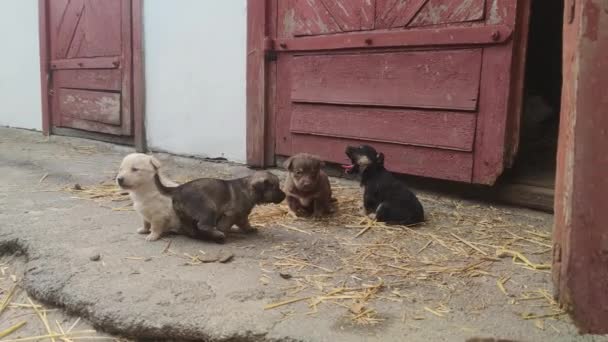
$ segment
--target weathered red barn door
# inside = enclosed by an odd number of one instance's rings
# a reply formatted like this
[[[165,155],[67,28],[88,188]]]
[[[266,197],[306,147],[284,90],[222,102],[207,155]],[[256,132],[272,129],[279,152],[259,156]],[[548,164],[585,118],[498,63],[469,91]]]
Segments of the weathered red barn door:
[[[601,0],[573,0],[566,2],[564,21],[563,83],[556,184],[553,270],[554,290],[562,305],[570,312],[581,333],[608,334],[608,210],[605,202],[608,191],[608,178],[606,174],[608,167],[608,123],[606,90],[608,83],[608,2]]]
[[[131,136],[133,130],[132,97],[131,0],[52,0],[45,3],[49,61],[48,64],[51,123],[52,128],[63,127],[120,136]]]
[[[266,2],[268,12],[278,20],[270,19],[268,32],[272,39],[271,47],[276,53],[276,61],[268,62],[268,102],[276,155],[291,155],[303,151],[315,153],[329,161],[343,162],[346,144],[370,143],[386,154],[389,169],[403,173],[458,181],[492,184],[510,161],[517,144],[517,132],[528,6],[528,1],[505,0],[281,0]]]

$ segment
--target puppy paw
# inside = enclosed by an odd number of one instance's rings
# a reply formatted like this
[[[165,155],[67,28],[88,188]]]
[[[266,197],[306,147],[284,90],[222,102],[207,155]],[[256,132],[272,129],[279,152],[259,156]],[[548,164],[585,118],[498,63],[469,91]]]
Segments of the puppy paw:
[[[307,217],[311,216],[311,213],[308,211],[302,208],[300,208],[295,210],[294,209],[294,214],[298,217]]]
[[[160,239],[161,235],[157,233],[152,232],[147,236],[145,240],[149,242],[156,241]]]
[[[226,240],[226,236],[223,232],[217,231],[216,231],[211,234],[211,239],[212,237],[213,241],[219,244],[224,244]]]
[[[312,217],[316,219],[323,218],[326,214],[326,212],[324,211],[315,211],[317,212],[313,212]]]
[[[240,228],[240,231],[247,234],[253,234],[258,232],[258,228],[251,226],[245,228],[243,227]]]
[[[139,227],[141,228],[137,229],[137,233],[140,234],[147,234],[151,231],[149,229],[144,227]]]
[[[376,213],[371,213],[367,215],[368,218],[372,220],[376,220]]]

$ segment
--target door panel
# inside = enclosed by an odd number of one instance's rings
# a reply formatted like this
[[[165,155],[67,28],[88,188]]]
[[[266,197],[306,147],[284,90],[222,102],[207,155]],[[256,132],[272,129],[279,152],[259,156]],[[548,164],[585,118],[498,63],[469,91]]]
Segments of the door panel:
[[[456,151],[426,148],[422,147],[381,143],[372,143],[373,146],[384,153],[386,157],[386,165],[388,169],[408,174],[423,174],[428,177],[465,182],[470,182],[469,173],[472,167],[473,159],[471,153]],[[344,153],[346,146],[360,144],[361,140],[295,134],[293,138],[293,153],[310,152],[320,153],[325,160],[336,163],[344,163],[346,159]]]
[[[475,134],[475,115],[471,113],[452,113],[448,112],[382,108],[374,108],[326,105],[311,105],[298,103],[293,106],[290,128],[291,133],[357,139],[370,142],[385,142],[397,144],[438,147],[464,151],[472,151]]]
[[[379,0],[353,1],[290,0],[277,2],[277,30],[275,40],[277,76],[271,79],[275,132],[275,149],[277,154],[288,156],[300,152],[314,153],[331,162],[343,162],[345,144],[371,143],[387,155],[388,164],[393,171],[416,175],[491,185],[504,170],[506,146],[512,146],[517,134],[506,134],[510,103],[516,102],[521,90],[511,86],[522,70],[513,67],[516,48],[523,48],[518,42],[524,21],[516,19],[530,4],[524,0]]]
[[[427,0],[425,5],[407,27],[418,27],[444,24],[463,23],[485,20],[485,10],[486,0],[456,0],[452,1],[440,0]]]
[[[121,101],[120,94],[96,91],[71,89],[67,88],[61,88],[58,95],[60,106],[62,109],[62,115],[89,121],[93,121],[113,125],[120,125],[121,120],[120,113],[120,103]]]
[[[49,66],[51,74],[51,115],[53,127],[65,127],[116,135],[130,136],[132,132],[131,77],[131,0],[107,0],[101,1],[91,0],[47,1],[48,7],[48,24],[50,57]]]
[[[295,102],[330,103],[417,108],[440,108],[473,111],[477,109],[477,99],[479,88],[481,60],[481,49],[471,50],[402,52],[388,53],[350,54],[297,56],[292,60],[291,71],[293,79],[291,99]]]
[[[376,8],[375,29],[381,29],[403,27],[407,25],[417,14],[426,3],[429,0],[376,0]]]

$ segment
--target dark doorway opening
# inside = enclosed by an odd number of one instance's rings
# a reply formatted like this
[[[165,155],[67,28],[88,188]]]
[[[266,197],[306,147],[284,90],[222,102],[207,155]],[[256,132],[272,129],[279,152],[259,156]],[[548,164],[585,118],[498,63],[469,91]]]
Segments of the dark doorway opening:
[[[559,120],[561,101],[562,71],[562,37],[564,0],[554,0],[552,1],[532,1],[525,80],[525,86],[524,107],[522,112],[519,151],[513,167],[507,175],[507,182],[537,188],[540,194],[544,191],[552,196],[555,185],[556,160]]]

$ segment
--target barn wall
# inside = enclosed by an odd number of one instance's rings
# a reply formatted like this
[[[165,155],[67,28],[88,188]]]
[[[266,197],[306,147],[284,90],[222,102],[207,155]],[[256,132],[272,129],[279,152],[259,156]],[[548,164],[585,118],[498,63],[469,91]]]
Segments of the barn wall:
[[[246,143],[245,139],[246,33],[246,0],[215,1],[182,0],[178,1],[144,1],[144,35],[146,91],[146,125],[148,144],[152,150],[160,150],[180,154],[214,157],[225,157],[232,161],[245,162]]]
[[[0,41],[2,45],[2,49],[0,68],[0,125],[21,128],[42,130],[42,115],[40,87],[40,64],[38,24],[38,0],[19,0],[17,1],[0,1]]]

